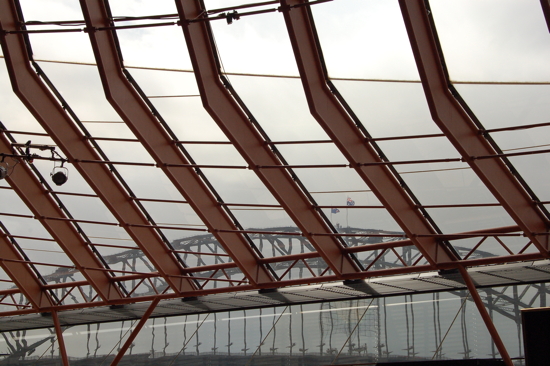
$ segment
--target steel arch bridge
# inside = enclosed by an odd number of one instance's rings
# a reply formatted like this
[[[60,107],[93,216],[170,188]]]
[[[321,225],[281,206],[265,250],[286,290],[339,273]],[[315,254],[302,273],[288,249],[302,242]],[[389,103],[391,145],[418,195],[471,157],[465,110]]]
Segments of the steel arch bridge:
[[[314,345],[319,351],[307,353],[326,360],[342,353],[352,361],[358,358],[364,361],[366,357],[373,361],[384,359],[396,361],[416,359],[414,323],[414,311],[407,318],[407,329],[412,326],[412,331],[406,334],[408,347],[404,349],[390,349],[386,333],[385,340],[382,331],[387,316],[386,310],[369,315],[368,322],[361,326],[374,328],[376,343],[369,351],[366,344],[349,342],[341,349],[330,346],[333,342],[331,337],[325,344]],[[521,347],[521,320],[520,309],[537,305],[544,306],[550,290],[546,284],[509,285],[499,288],[486,288],[479,290],[490,313],[498,314],[515,323],[518,341]],[[295,232],[295,227],[277,227],[265,229],[265,234],[259,233],[251,236],[260,252],[266,255],[289,255],[306,252],[311,244],[289,233]],[[195,266],[206,266],[218,262],[228,258],[218,256],[222,250],[213,235],[198,235],[175,240],[171,245],[182,254],[185,261]],[[391,251],[375,251],[361,260],[361,264],[366,267],[373,265],[380,269],[395,268],[403,265],[403,260],[410,265],[421,257],[421,253],[413,246],[401,247],[397,254]],[[7,364],[32,359],[33,352],[43,344],[54,341],[54,335],[30,343],[24,338],[25,330],[20,337],[18,332],[2,333],[10,351],[0,363]],[[183,355],[190,353],[198,358],[219,359],[219,362],[227,362],[227,357],[240,360],[246,359],[248,349],[246,343],[243,350],[223,351],[201,350],[199,336],[181,350]],[[350,247],[394,241],[401,233],[371,229],[341,228],[342,232],[350,234],[371,234],[372,236],[354,236],[348,243]],[[104,257],[110,266],[120,266],[123,270],[140,271],[140,266],[148,264],[139,251],[129,250]],[[280,262],[273,268],[279,273],[291,271],[291,276],[299,278],[310,271],[319,272],[326,270],[326,264],[316,259],[305,263],[294,265],[290,262]],[[106,356],[100,353],[100,341],[93,341],[101,331],[100,325],[87,324],[87,345],[89,361]],[[468,335],[469,323],[462,306],[459,317],[464,358],[471,358],[470,340]],[[443,331],[441,327],[439,293],[433,293],[434,315],[433,331],[434,341],[442,343]],[[292,349],[296,343],[290,339],[288,345],[275,349],[275,338],[272,347],[263,350],[264,354],[275,359],[279,357],[292,357]],[[76,272],[62,268],[44,279],[49,282],[64,283],[73,281]],[[332,317],[323,313],[319,317],[319,331],[332,335],[331,327],[345,328],[351,325],[335,325]],[[153,343],[150,354],[137,354],[132,357],[146,363],[150,357],[172,359],[176,356],[157,350]],[[488,258],[496,255],[490,252],[477,250],[473,253],[471,248],[455,246],[461,256],[466,256],[469,252],[472,258]],[[350,308],[342,318],[357,316],[353,300],[342,300],[344,305],[348,303]],[[473,301],[465,290],[447,292],[464,301]],[[230,268],[223,272],[211,273],[211,277],[242,275]],[[414,305],[413,295],[404,295],[405,309]],[[307,350],[303,347],[293,353],[296,358],[305,356]],[[325,312],[332,307],[331,303],[321,303],[319,310]],[[386,300],[382,298],[376,298],[376,307],[383,308]],[[155,286],[146,286],[144,295],[155,293]],[[437,349],[435,358],[444,359],[445,355],[442,349]],[[258,331],[252,323],[246,331],[250,334]],[[62,298],[68,295],[61,289],[54,296]],[[499,354],[491,343],[492,358]],[[126,324],[123,320],[120,325],[121,333]],[[245,317],[252,310],[243,310]],[[258,334],[262,340],[266,334]],[[299,326],[304,334],[303,323]],[[368,333],[360,328],[358,332]],[[186,321],[191,315],[185,315]],[[232,343],[230,337],[226,343]],[[214,338],[219,336],[214,332]]]

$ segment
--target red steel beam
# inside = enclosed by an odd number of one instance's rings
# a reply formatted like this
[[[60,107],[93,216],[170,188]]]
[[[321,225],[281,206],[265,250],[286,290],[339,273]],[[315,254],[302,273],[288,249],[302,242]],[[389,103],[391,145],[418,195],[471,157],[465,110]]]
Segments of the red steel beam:
[[[103,0],[80,0],[94,53],[107,99],[179,191],[245,275],[252,284],[273,282],[272,276],[263,264],[259,263],[259,258],[243,235],[235,232],[222,232],[222,230],[237,231],[238,229],[198,174],[192,167],[176,167],[172,165],[190,164],[189,160],[185,157],[123,73],[124,68],[117,49],[116,41],[113,35],[114,30],[106,30],[98,31],[93,29],[109,27],[111,23],[107,15],[106,5]]]
[[[51,315],[53,319],[55,329],[58,343],[59,350],[63,364],[63,366],[69,366],[69,361],[65,344],[63,336],[63,331],[61,327],[58,315],[56,311],[52,311]]]
[[[440,50],[435,29],[432,26],[424,0],[400,0],[401,9],[419,72],[433,120],[447,137],[457,150],[503,207],[534,244],[543,255],[548,256],[550,248],[549,237],[543,233],[548,232],[548,220],[501,158],[481,159],[474,159],[479,156],[493,156],[498,154],[487,140],[472,118],[452,93],[449,86],[451,83],[444,67],[444,58]]]
[[[224,86],[220,78],[215,47],[213,43],[213,36],[208,22],[191,22],[187,20],[200,18],[204,13],[200,0],[177,0],[176,3],[204,107],[216,122],[264,184],[278,201],[337,276],[346,273],[357,273],[359,269],[351,257],[343,251],[343,247],[339,241],[332,237],[314,237],[309,233],[332,233],[325,221],[313,207],[310,201],[293,179],[286,169],[261,169],[261,166],[282,166],[282,163],[268,146],[267,142],[256,129],[235,99]]]
[[[325,71],[321,53],[312,21],[309,6],[292,7],[298,5],[302,5],[307,2],[303,0],[281,0],[281,7],[286,23],[311,113],[347,159],[411,240],[432,265],[457,259],[444,245],[433,238],[421,238],[416,235],[437,234],[433,228],[423,215],[388,167],[384,165],[382,160],[377,152],[369,143],[365,142],[365,137],[331,91],[327,83],[328,76]],[[374,164],[369,166],[360,166],[361,163]]]
[[[196,287],[188,278],[176,277],[181,275],[183,267],[154,229],[146,227],[149,222],[105,164],[92,164],[80,163],[79,160],[103,160],[68,115],[52,93],[32,69],[23,34],[6,33],[20,30],[21,21],[18,17],[16,4],[12,1],[0,1],[0,25],[2,32],[0,38],[5,59],[14,91],[48,134],[63,151],[70,161],[140,248],[175,292],[192,291]],[[73,247],[80,246],[78,242],[66,243]],[[130,226],[133,223],[141,226]]]
[[[501,357],[507,366],[514,366],[514,365],[500,336],[478,292],[474,282],[465,268],[460,265],[458,268],[464,281],[475,304],[497,348],[499,352]]]
[[[116,366],[122,359],[124,355],[135,339],[151,315],[159,302],[160,298],[158,297],[153,300],[144,314],[143,314],[133,330],[131,332],[129,336],[124,344],[120,349],[118,353],[112,361],[111,366]]]
[[[549,32],[550,30],[550,0],[540,0],[543,12],[547,25]]]
[[[55,240],[102,299],[107,301],[119,299],[123,297],[117,285],[113,283],[110,274],[92,270],[96,268],[104,268],[100,260],[93,252],[76,229],[70,222],[62,220],[46,220],[45,217],[52,217],[66,219],[66,216],[25,162],[20,159],[19,164],[6,180],[34,215]],[[0,133],[0,153],[12,154],[11,144],[4,134]],[[3,250],[2,257],[6,258]]]
[[[129,297],[116,301],[116,304],[121,304],[140,303],[150,301],[157,299],[170,299],[179,298],[183,296],[190,296],[195,297],[207,295],[240,291],[249,291],[256,290],[260,288],[269,288],[273,286],[269,284],[261,285],[240,285],[236,287],[222,287],[199,290],[195,290],[189,293],[177,294],[172,293],[160,294],[144,295],[133,297]],[[457,262],[442,263],[440,267],[444,269],[455,269],[459,266],[468,267],[477,266],[481,266],[538,260],[545,259],[539,252],[506,256],[464,260]],[[433,266],[429,265],[418,265],[410,267],[404,267],[376,270],[371,270],[361,273],[361,278],[368,278],[398,275],[403,275],[433,271]],[[358,275],[345,275],[338,278],[334,275],[327,276],[284,280],[277,282],[278,287],[285,287],[326,283],[344,279],[357,279]],[[113,304],[102,301],[98,301],[93,303],[82,303],[56,306],[54,310],[60,311],[71,310],[102,306],[108,306]],[[0,316],[11,316],[29,314],[38,312],[33,308],[26,309],[0,312]],[[20,289],[9,289],[5,290],[0,290],[0,296],[11,296],[20,293]],[[45,287],[51,289],[63,288],[73,283],[51,284]],[[87,285],[84,281],[78,281],[76,285],[81,286]],[[46,307],[43,311],[50,311]],[[134,277],[137,281],[138,276]]]
[[[13,281],[37,311],[40,312],[42,308],[52,306],[53,302],[47,291],[43,290],[43,285],[35,274],[27,264],[19,261],[24,261],[24,259],[7,236],[7,235],[0,230],[0,254],[1,252],[0,266]],[[15,260],[19,262],[4,261],[4,259]]]

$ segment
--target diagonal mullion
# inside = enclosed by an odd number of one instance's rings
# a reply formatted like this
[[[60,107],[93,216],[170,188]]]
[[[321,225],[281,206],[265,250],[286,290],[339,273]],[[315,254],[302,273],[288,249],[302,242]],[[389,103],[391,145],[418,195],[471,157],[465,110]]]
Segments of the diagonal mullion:
[[[170,287],[177,293],[195,290],[194,284],[190,279],[181,277],[183,267],[154,229],[149,227],[149,222],[105,164],[88,164],[79,162],[83,160],[102,160],[48,88],[31,68],[27,45],[24,36],[10,31],[19,31],[22,23],[18,16],[17,6],[13,0],[0,2],[0,20],[2,48],[13,88],[16,94],[59,147],[63,150],[69,160],[91,187],[148,258],[155,266]]]
[[[44,308],[53,306],[53,301],[48,292],[43,289],[42,283],[27,263],[24,263],[25,259],[19,252],[8,236],[0,228],[0,251],[2,254],[2,259],[0,262],[0,266],[13,281],[15,284],[38,311]]]
[[[284,164],[269,147],[266,139],[262,136],[238,103],[234,96],[227,90],[221,79],[212,33],[208,22],[191,22],[187,19],[199,19],[205,12],[201,1],[176,0],[176,4],[203,103],[208,112],[261,180],[316,249],[336,275],[357,273],[359,269],[353,259],[345,252],[339,240],[329,235],[314,236],[312,233],[328,234],[333,233],[324,219],[313,207],[311,202],[286,169],[262,169],[261,166],[284,166]]]
[[[503,160],[476,124],[473,116],[466,106],[462,105],[455,90],[451,91],[451,84],[445,66],[444,58],[441,52],[435,28],[432,22],[425,2],[421,0],[400,1],[401,9],[410,41],[433,120],[447,137],[468,164],[525,234],[543,255],[547,256],[550,249],[548,230],[548,220],[524,187]],[[493,158],[475,159],[479,156],[496,156]]]
[[[97,0],[82,0],[81,3],[101,78],[108,100],[175,186],[203,221],[212,233],[252,283],[268,283],[274,280],[264,265],[259,263],[258,257],[242,233],[237,233],[238,229],[200,177],[193,167],[176,167],[172,165],[190,164],[138,93],[124,75],[122,63],[114,35],[112,30],[96,30],[111,26],[105,2]]]
[[[104,267],[81,236],[70,222],[61,220],[46,220],[44,217],[67,218],[62,210],[48,193],[26,163],[21,161],[6,180],[44,227],[56,241],[98,294],[105,300],[115,300],[123,297],[116,285],[112,283],[112,279],[106,272],[93,270]],[[11,154],[11,144],[4,134],[0,133],[0,153]]]
[[[383,161],[376,150],[366,139],[362,132],[333,93],[327,82],[327,76],[309,7],[302,5],[306,2],[299,0],[281,0],[281,9],[284,15],[292,45],[311,113],[347,159],[396,221],[431,264],[454,261],[456,257],[445,245],[432,236],[437,233],[407,192],[403,188],[395,175],[388,166],[381,164],[362,166],[361,163],[378,163]]]

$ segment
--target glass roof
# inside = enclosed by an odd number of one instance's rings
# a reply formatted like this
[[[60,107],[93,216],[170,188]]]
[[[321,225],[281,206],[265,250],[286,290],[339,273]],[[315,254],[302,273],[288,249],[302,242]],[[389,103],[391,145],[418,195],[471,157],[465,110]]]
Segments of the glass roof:
[[[539,1],[510,0],[497,6],[489,1],[429,1],[429,17],[408,19],[397,1],[343,0],[321,1],[157,1],[154,5],[132,0],[77,2],[14,0],[0,10],[2,57],[0,64],[0,153],[1,245],[12,248],[14,255],[2,257],[0,272],[0,297],[20,292],[20,305],[1,301],[0,310],[11,315],[27,311],[42,312],[33,289],[24,284],[32,281],[49,294],[49,306],[90,306],[148,301],[154,296],[195,297],[213,293],[270,288],[546,258],[548,254],[550,161],[548,157],[550,79],[547,65],[550,37]],[[51,180],[57,172],[69,179],[59,187]],[[22,276],[13,276],[5,263],[18,268]],[[422,29],[435,37],[422,38]]]

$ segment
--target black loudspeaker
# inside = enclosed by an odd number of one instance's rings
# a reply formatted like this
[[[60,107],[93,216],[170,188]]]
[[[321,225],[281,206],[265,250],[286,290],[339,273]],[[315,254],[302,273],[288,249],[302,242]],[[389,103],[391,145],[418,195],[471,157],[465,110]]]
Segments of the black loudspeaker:
[[[546,307],[547,308],[541,308],[525,309],[521,311],[523,327],[524,351],[526,363],[527,366],[548,366],[550,363],[550,308]]]

